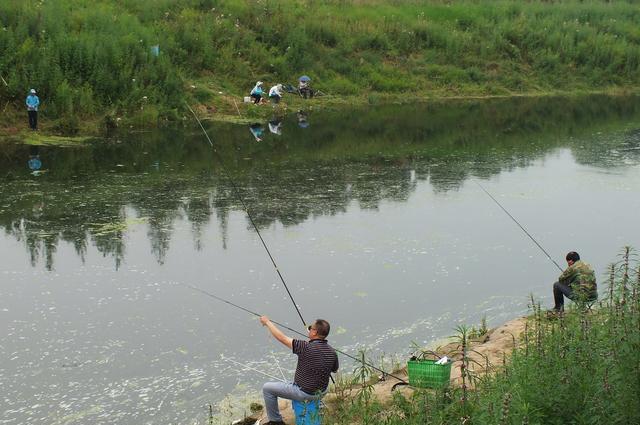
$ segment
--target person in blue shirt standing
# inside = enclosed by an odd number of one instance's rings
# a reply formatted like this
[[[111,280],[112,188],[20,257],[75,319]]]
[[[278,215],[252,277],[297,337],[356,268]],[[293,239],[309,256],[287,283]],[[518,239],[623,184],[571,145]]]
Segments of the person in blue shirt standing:
[[[40,102],[35,89],[31,89],[29,94],[26,99],[26,103],[28,114],[30,128],[35,131],[37,128],[37,123],[38,107]]]

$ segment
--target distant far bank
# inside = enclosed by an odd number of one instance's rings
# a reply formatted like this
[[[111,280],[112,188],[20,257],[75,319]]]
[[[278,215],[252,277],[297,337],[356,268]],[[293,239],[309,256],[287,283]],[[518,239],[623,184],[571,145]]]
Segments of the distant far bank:
[[[263,81],[266,89],[278,83],[296,85],[300,75],[309,76],[312,86],[327,94],[326,99],[313,99],[308,105],[361,105],[440,98],[510,96],[631,90],[640,87],[640,11],[634,1],[569,0],[516,2],[505,0],[416,1],[349,0],[320,2],[289,0],[274,2],[227,0],[180,0],[148,2],[60,0],[55,2],[0,2],[0,64],[0,106],[3,116],[0,138],[22,132],[24,100],[29,89],[36,88],[42,104],[40,113],[44,132],[59,135],[96,134],[114,127],[155,127],[183,121],[187,105],[203,105],[203,114],[213,119],[246,121],[265,113],[248,108],[241,102],[258,80]],[[306,104],[289,98],[281,108],[299,108]]]
[[[337,97],[328,95],[308,100],[290,94],[285,96],[282,102],[277,105],[268,103],[256,105],[233,98],[231,102],[235,102],[233,110],[219,110],[210,104],[197,103],[190,106],[201,120],[235,123],[245,125],[270,119],[275,115],[281,117],[300,110],[313,111],[354,109],[390,105],[423,104],[470,100],[484,100],[523,97],[535,98],[544,97],[577,97],[595,95],[620,96],[632,96],[640,94],[640,88],[621,88],[615,87],[607,90],[590,91],[554,92],[499,95],[436,96],[432,95],[418,97],[411,93],[392,94],[376,93],[366,97],[360,96]],[[26,111],[5,111],[6,120],[0,123],[0,147],[3,142],[20,143],[32,145],[71,145],[85,142],[93,138],[108,136],[111,130],[125,131],[136,131],[161,127],[191,126],[195,124],[193,116],[186,107],[179,121],[161,122],[142,122],[138,119],[125,116],[115,117],[95,116],[84,120],[82,125],[76,131],[69,133],[60,128],[60,120],[48,121],[46,117],[40,120],[38,132],[29,130]],[[107,120],[111,125],[104,125]]]

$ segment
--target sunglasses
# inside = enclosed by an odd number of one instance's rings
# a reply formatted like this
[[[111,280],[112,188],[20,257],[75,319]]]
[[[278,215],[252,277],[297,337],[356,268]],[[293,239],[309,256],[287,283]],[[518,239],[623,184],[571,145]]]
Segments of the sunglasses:
[[[315,330],[312,326],[313,325],[308,325],[307,327],[308,331],[311,331],[312,329]]]

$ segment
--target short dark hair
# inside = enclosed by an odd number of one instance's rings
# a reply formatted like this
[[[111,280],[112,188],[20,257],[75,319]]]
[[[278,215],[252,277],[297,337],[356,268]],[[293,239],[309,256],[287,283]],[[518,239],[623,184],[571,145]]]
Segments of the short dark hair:
[[[314,328],[316,332],[319,337],[325,338],[329,335],[330,329],[330,323],[325,320],[321,319],[317,319],[314,323]]]
[[[575,262],[580,260],[580,257],[578,253],[573,251],[570,251],[566,256],[566,261],[571,261]]]

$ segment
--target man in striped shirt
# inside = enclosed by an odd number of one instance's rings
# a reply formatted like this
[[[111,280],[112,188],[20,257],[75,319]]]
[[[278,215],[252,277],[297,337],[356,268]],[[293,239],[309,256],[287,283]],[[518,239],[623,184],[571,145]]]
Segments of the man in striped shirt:
[[[326,339],[330,330],[330,324],[326,321],[318,318],[313,325],[308,325],[309,341],[293,339],[287,336],[268,319],[265,315],[259,318],[263,326],[266,326],[274,337],[299,357],[293,383],[277,382],[268,382],[263,385],[263,395],[269,421],[262,425],[284,425],[278,406],[278,397],[291,400],[303,401],[320,399],[327,390],[330,374],[337,372],[339,365],[336,352],[328,343]]]

